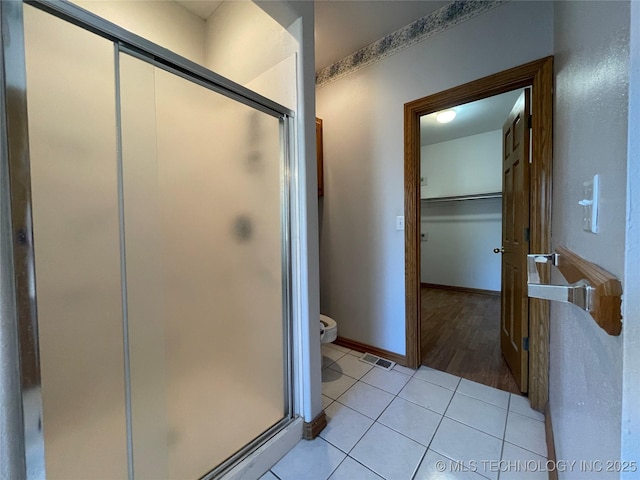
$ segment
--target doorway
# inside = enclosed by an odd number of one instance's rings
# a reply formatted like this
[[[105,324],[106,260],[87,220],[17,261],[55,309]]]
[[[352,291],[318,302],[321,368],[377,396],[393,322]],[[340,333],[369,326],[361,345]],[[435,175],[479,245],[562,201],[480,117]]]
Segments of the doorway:
[[[551,169],[552,151],[551,135],[552,129],[552,99],[553,57],[548,57],[474,81],[464,85],[405,104],[405,215],[406,219],[405,242],[406,314],[406,350],[408,366],[416,368],[421,362],[422,340],[420,334],[421,302],[420,255],[420,118],[425,115],[525,87],[532,87],[531,108],[531,160],[528,186],[531,200],[528,210],[529,230],[522,235],[528,234],[530,252],[546,252],[550,247]],[[524,322],[529,331],[527,371],[528,375],[527,386],[532,406],[540,410],[544,409],[548,396],[548,303],[528,298]],[[547,278],[542,281],[548,281],[549,271],[544,271]]]
[[[521,383],[514,376],[501,351],[501,303],[503,208],[503,139],[503,127],[524,89],[518,89],[421,117],[421,199],[420,203],[421,233],[421,364],[426,366],[512,393],[521,393]]]

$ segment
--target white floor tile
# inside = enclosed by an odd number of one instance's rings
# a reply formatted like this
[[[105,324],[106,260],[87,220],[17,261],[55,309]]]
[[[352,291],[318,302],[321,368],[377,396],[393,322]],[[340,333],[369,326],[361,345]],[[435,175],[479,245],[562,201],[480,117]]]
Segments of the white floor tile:
[[[493,480],[497,479],[497,472],[490,471],[488,462],[492,461],[499,462],[501,455],[502,441],[485,433],[445,417],[441,423],[430,446],[435,452],[454,460],[460,461],[469,466],[475,466],[479,469],[476,472]]]
[[[372,366],[359,360],[359,358],[352,355],[345,355],[328,367],[336,371],[340,371],[349,376],[358,379],[365,375],[367,372],[373,368]]]
[[[266,473],[258,480],[278,480],[276,476],[272,473],[270,471]]]
[[[505,443],[503,448],[502,461],[499,465],[500,474],[499,475],[500,480],[548,480],[548,474],[546,470],[546,458],[529,451],[516,446],[509,443]]]
[[[414,375],[414,378],[418,378],[451,390],[455,390],[460,381],[460,377],[456,376],[421,365]]]
[[[528,398],[521,395],[511,394],[509,406],[509,410],[520,414],[540,421],[544,421],[546,417],[542,413],[535,410],[530,407],[530,403]]]
[[[393,368],[393,370],[394,370],[409,376],[413,376],[415,374],[416,370],[410,369],[410,368],[399,365],[396,364]]]
[[[334,400],[329,397],[322,395],[322,408],[325,409],[332,403],[333,403]]]
[[[445,457],[429,449],[424,457],[416,474],[413,480],[485,480],[485,477],[473,472],[466,466],[461,463]]]
[[[374,367],[365,375],[361,379],[361,381],[386,391],[395,395],[399,392],[410,379],[408,376],[398,372],[385,370],[380,368]]]
[[[320,434],[320,436],[336,447],[347,453],[351,450],[373,424],[373,420],[361,414],[338,402],[335,402],[325,410],[327,417],[327,425]]]
[[[350,456],[378,474],[389,480],[411,479],[427,448],[382,425],[376,423],[371,428],[354,448]]]
[[[412,378],[398,395],[402,398],[434,411],[441,414],[444,413],[453,395],[453,391],[419,379]]]
[[[326,346],[324,343],[321,348],[322,356],[322,364],[323,368],[328,366],[347,354],[340,351]]]
[[[339,402],[375,420],[393,400],[394,396],[375,387],[359,382],[338,398]]]
[[[379,418],[377,421],[425,446],[429,445],[442,418],[442,415],[400,398],[395,398]]]
[[[351,350],[347,348],[341,346],[334,343],[325,343],[321,345],[328,347],[326,348],[331,348],[339,351],[346,354],[347,352],[348,354]]]
[[[326,480],[344,459],[346,455],[341,451],[327,442],[323,439],[319,437],[311,441],[302,440],[270,470],[282,480],[299,480],[303,478],[307,480]]]
[[[382,478],[356,461],[349,457],[347,457],[340,465],[330,478],[330,480],[382,480]]]
[[[505,427],[507,415],[507,410],[456,392],[445,414],[448,417],[501,439],[504,438]]]
[[[508,408],[509,398],[509,393],[498,389],[465,379],[462,379],[458,387],[457,392],[462,393],[466,395],[503,408]]]
[[[505,435],[505,441],[516,445],[531,451],[546,458],[547,454],[545,426],[543,422],[512,412],[508,413],[506,432]]]
[[[353,385],[356,383],[356,380],[339,372],[327,368],[322,370],[322,394],[330,398],[335,400]]]

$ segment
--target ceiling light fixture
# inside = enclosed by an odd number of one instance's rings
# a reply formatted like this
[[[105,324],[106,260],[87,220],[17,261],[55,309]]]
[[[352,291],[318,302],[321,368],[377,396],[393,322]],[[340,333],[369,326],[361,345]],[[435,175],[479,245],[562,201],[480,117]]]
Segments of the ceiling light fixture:
[[[436,119],[439,123],[443,123],[443,124],[451,122],[456,116],[456,112],[453,110],[445,110],[447,111],[443,111],[436,114]]]

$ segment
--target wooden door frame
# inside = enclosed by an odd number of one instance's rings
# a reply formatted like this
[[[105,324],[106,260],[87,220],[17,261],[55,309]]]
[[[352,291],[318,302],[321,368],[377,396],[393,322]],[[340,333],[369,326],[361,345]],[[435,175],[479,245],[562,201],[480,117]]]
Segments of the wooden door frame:
[[[550,56],[461,85],[405,104],[404,109],[405,160],[404,165],[405,217],[406,358],[407,367],[416,368],[421,364],[420,282],[420,117],[438,111],[524,87],[532,87],[531,107],[532,111],[530,191],[530,251],[534,253],[548,253],[551,248],[552,129],[553,97],[553,57]],[[549,306],[547,301],[530,298],[529,313],[529,396],[533,408],[543,410],[548,398],[549,332]],[[548,282],[550,274],[548,268],[541,272],[543,282]]]

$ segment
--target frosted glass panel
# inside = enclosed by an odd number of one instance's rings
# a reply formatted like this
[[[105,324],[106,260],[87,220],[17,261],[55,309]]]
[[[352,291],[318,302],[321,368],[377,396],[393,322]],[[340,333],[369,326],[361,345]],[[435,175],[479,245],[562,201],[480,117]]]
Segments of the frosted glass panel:
[[[161,454],[167,478],[198,478],[215,467],[285,416],[282,238],[281,213],[283,177],[280,149],[280,120],[134,58],[122,55],[121,68],[123,160],[130,343],[138,347],[131,359],[133,432],[136,471],[142,461],[146,472],[152,472],[157,452],[150,445],[161,440],[166,444],[166,454]],[[163,422],[153,423],[144,406],[151,395],[157,402],[152,408],[167,411]],[[155,106],[155,122],[150,112]]]
[[[47,479],[122,479],[127,477],[127,464],[118,205],[115,104],[115,80],[113,44],[88,32],[33,8],[25,5],[25,28],[30,156],[31,163],[37,299],[43,403],[43,420]]]
[[[133,452],[134,460],[134,478],[138,480],[156,480],[167,478],[167,435],[165,337],[164,298],[161,289],[162,258],[159,239],[160,231],[154,81],[154,66],[126,55],[120,55],[121,128],[124,133],[122,137],[123,153],[123,176],[126,262],[127,268],[128,313]]]

